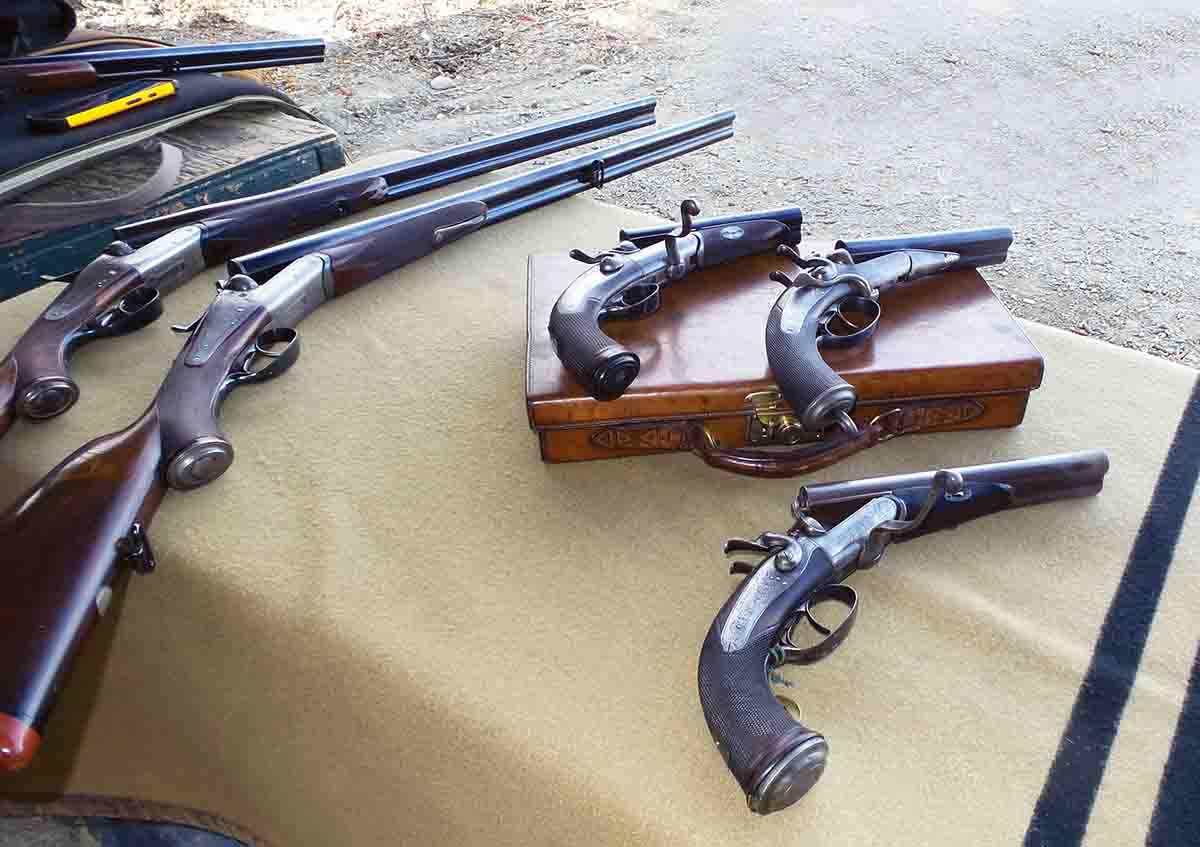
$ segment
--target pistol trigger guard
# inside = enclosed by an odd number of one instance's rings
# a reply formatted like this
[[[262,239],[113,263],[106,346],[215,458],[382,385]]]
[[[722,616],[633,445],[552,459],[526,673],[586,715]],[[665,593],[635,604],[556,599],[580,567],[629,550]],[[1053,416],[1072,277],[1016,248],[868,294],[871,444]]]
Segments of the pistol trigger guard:
[[[630,286],[601,310],[599,316],[600,320],[628,319],[636,319],[655,312],[661,307],[661,285],[654,283],[644,283]]]
[[[858,610],[858,595],[852,587],[844,584],[825,585],[813,592],[783,629],[777,649],[780,654],[780,664],[812,664],[827,657],[846,640],[856,619]],[[836,628],[831,629],[820,623],[811,613],[811,605],[825,600],[830,600],[841,603],[849,609],[847,616]],[[797,646],[792,639],[792,631],[801,620],[805,620],[824,638],[817,644],[806,647]]]
[[[878,328],[882,310],[874,299],[855,295],[847,297],[822,316],[818,324],[821,348],[834,348],[854,346],[873,336]],[[846,317],[846,308],[860,312],[867,318],[866,325],[860,325]]]

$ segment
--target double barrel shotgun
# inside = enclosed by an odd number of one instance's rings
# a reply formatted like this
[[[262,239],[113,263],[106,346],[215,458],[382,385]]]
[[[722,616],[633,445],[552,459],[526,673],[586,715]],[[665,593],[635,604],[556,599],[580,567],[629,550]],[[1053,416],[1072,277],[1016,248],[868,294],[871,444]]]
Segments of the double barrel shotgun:
[[[581,115],[519,130],[410,159],[239,199],[192,208],[116,228],[117,238],[104,253],[81,270],[64,279],[67,285],[0,362],[0,436],[7,432],[18,417],[37,422],[62,414],[76,402],[81,392],[69,373],[69,359],[80,346],[97,339],[129,333],[157,319],[163,313],[162,298],[203,270],[240,254],[261,249],[342,217],[415,194],[653,124],[656,100],[645,98]]]
[[[295,326],[315,309],[472,232],[733,136],[734,113],[726,111],[442,199],[299,239],[230,260],[231,276],[201,317],[187,329],[190,335],[145,414],[125,429],[93,440],[61,463],[0,515],[0,574],[7,586],[0,611],[0,768],[14,770],[27,766],[37,748],[54,700],[72,660],[112,597],[114,580],[124,568],[146,573],[155,566],[146,531],[168,489],[193,489],[214,481],[233,463],[233,447],[216,422],[221,401],[236,387],[277,377],[295,362],[300,350]]]

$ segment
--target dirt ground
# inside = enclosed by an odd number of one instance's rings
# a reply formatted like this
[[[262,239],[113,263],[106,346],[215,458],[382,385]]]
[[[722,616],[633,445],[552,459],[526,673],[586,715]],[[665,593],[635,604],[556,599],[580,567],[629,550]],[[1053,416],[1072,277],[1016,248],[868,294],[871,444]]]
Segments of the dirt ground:
[[[826,0],[597,0],[389,2],[385,0],[82,0],[77,5],[84,24],[152,35],[180,43],[319,34],[331,41],[325,65],[278,70],[270,79],[339,131],[355,157],[393,148],[434,149],[576,111],[646,95],[658,96],[660,126],[727,107],[738,111],[735,139],[615,182],[600,193],[603,199],[675,218],[681,198],[693,197],[706,215],[793,203],[803,207],[812,235],[844,237],[1002,224],[1017,231],[1009,262],[987,276],[1015,314],[1191,365],[1200,365],[1200,11],[1193,0],[906,0],[865,0],[849,5]]]

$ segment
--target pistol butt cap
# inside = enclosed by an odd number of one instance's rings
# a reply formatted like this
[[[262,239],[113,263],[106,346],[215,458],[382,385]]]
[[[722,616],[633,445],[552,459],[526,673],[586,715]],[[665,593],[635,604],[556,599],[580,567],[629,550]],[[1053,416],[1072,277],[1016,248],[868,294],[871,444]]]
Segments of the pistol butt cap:
[[[16,771],[25,768],[33,759],[41,740],[39,733],[26,723],[10,716],[0,714],[0,771]]]
[[[629,352],[622,352],[605,360],[593,373],[592,392],[596,399],[604,401],[617,399],[624,393],[640,372],[640,360],[636,354]]]
[[[781,810],[793,804],[807,793],[819,779],[825,768],[828,756],[828,744],[822,735],[814,733],[803,738],[774,762],[747,797],[749,808],[755,813],[765,815]]]
[[[68,378],[57,376],[39,378],[30,383],[21,393],[18,400],[18,408],[21,414],[33,420],[42,420],[54,417],[63,413],[73,406],[79,396],[79,390],[76,384]]]

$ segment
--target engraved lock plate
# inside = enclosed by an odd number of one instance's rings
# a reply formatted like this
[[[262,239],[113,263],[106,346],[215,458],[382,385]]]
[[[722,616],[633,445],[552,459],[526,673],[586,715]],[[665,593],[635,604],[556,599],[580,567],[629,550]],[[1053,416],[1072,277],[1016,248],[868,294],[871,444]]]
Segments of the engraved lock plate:
[[[746,440],[748,445],[756,446],[775,445],[790,445],[817,440],[819,433],[806,432],[801,426],[798,418],[787,406],[780,392],[776,390],[765,390],[748,394],[745,401],[750,410],[747,420]]]

